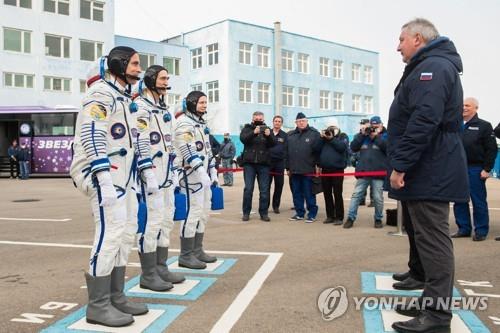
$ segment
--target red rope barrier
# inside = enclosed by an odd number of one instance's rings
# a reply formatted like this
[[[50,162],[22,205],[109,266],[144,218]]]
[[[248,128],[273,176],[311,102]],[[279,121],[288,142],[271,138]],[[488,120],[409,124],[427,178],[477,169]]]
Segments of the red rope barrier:
[[[385,171],[366,171],[364,172],[356,172],[334,173],[318,173],[320,174],[312,173],[304,174],[305,176],[324,177],[343,177],[347,176],[364,177],[385,177],[388,173]],[[232,172],[240,172],[245,170],[242,168],[219,168],[217,173]],[[271,175],[286,175],[282,173],[270,172]]]

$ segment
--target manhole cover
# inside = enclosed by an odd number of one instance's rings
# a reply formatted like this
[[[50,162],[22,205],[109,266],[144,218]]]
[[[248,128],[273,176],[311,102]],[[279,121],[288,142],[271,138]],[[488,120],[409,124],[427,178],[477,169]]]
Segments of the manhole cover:
[[[17,200],[13,200],[12,202],[18,203],[33,202],[37,202],[41,200],[39,199],[21,199]]]

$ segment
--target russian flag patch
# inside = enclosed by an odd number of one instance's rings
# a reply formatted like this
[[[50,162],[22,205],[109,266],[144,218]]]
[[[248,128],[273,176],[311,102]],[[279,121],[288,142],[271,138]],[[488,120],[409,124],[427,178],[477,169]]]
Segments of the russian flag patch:
[[[428,81],[432,80],[433,73],[431,72],[425,72],[421,73],[420,77],[420,81]]]

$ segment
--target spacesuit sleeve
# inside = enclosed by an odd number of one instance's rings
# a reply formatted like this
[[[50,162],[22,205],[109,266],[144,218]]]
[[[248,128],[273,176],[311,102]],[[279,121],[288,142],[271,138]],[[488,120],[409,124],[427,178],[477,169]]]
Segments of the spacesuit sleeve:
[[[150,141],[150,129],[151,115],[145,105],[139,101],[137,101],[138,111],[134,114],[135,118],[135,123],[137,130],[136,136],[133,140],[135,152],[138,158],[137,163],[138,171],[140,172],[145,169],[152,168],[151,148]]]
[[[184,122],[177,122],[174,133],[174,139],[173,141],[175,149],[182,157],[185,162],[194,169],[196,169],[203,165],[203,162],[199,154],[198,155],[195,143],[195,130],[193,126],[188,123]]]
[[[96,91],[90,94],[85,99],[82,106],[81,114],[82,120],[80,124],[81,139],[82,145],[91,168],[91,173],[94,173],[105,170],[109,171],[110,167],[110,163],[107,154],[107,145],[108,127],[111,114],[115,108],[115,98],[109,93]]]

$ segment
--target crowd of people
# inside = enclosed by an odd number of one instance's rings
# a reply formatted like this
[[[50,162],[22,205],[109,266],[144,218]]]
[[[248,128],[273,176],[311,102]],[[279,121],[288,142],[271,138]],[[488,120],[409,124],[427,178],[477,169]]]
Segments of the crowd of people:
[[[8,149],[7,153],[9,158],[10,172],[10,179],[16,179],[25,180],[29,178],[30,172],[30,150],[28,145],[24,142],[19,146],[16,139],[14,139]]]

